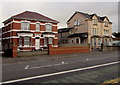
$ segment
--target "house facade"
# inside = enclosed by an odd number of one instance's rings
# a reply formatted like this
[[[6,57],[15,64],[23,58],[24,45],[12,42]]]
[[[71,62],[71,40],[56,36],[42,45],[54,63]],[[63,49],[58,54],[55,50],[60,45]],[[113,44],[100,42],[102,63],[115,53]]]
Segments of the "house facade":
[[[4,23],[4,27],[2,29],[2,48],[3,50],[12,49],[11,44],[14,45],[16,45],[18,50],[21,51],[27,51],[43,49],[47,49],[48,42],[50,45],[51,43],[53,47],[58,47],[58,26],[57,26],[59,22],[57,21],[40,14],[35,12],[26,11],[11,17],[3,22]]]
[[[67,22],[67,28],[65,29],[73,28],[66,32],[70,34],[68,35],[66,40],[67,40],[68,43],[73,43],[82,44],[86,43],[91,45],[93,49],[94,48],[99,48],[103,42],[104,45],[108,45],[111,41],[112,43],[112,23],[108,18],[107,16],[101,17],[95,14],[89,14],[76,11],[70,18]],[[62,30],[59,35],[60,36],[62,35],[60,34],[64,34],[64,29],[61,29],[58,31]]]

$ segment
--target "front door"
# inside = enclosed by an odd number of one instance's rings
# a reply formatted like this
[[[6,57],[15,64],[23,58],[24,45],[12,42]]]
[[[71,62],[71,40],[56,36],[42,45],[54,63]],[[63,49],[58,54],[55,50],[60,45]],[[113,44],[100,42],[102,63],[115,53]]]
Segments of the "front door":
[[[40,49],[40,39],[35,39],[35,48],[36,50]]]

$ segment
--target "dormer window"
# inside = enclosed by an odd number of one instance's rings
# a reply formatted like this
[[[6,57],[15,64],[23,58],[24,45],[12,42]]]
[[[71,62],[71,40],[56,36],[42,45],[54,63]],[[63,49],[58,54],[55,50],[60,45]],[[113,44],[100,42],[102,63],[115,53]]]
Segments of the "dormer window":
[[[108,26],[109,22],[108,24],[108,21],[105,21],[105,26]]]
[[[51,32],[52,30],[52,24],[47,24],[45,25],[46,29],[47,32]]]
[[[80,20],[75,20],[74,22],[74,26],[79,26],[80,24]]]
[[[97,25],[98,20],[97,19],[93,19],[93,25]]]
[[[21,29],[24,30],[30,30],[30,23],[25,21],[26,22],[21,22]]]

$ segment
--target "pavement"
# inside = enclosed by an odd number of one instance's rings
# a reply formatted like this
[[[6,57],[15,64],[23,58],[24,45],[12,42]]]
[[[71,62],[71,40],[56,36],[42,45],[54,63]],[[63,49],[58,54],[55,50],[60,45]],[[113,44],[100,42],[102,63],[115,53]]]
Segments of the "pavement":
[[[2,60],[2,64],[8,64],[12,63],[10,64],[15,63],[20,63],[34,61],[38,61],[43,62],[44,61],[55,60],[62,59],[63,60],[69,58],[76,58],[74,57],[79,58],[79,57],[84,58],[88,58],[86,57],[92,58],[96,56],[103,56],[104,58],[104,55],[108,55],[106,57],[110,55],[111,57],[111,55],[114,56],[119,56],[118,52],[119,54],[119,51],[90,51],[92,52],[85,53],[81,53],[71,54],[57,55],[42,55],[38,56],[26,57],[19,57],[13,58],[3,57]]]

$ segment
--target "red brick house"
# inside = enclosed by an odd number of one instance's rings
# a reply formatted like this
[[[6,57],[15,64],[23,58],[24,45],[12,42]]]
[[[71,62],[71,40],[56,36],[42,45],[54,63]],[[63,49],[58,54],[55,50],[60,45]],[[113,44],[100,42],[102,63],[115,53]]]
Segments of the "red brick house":
[[[57,33],[58,28],[57,24],[60,22],[57,21],[40,14],[35,12],[26,11],[11,17],[3,22],[4,23],[4,27],[2,29],[2,49],[5,50],[9,49],[13,49],[13,45],[16,45],[17,46],[17,50],[22,51],[29,51],[42,49],[46,49],[47,47],[47,43],[53,44],[51,45],[54,47],[58,47],[58,31]]]

